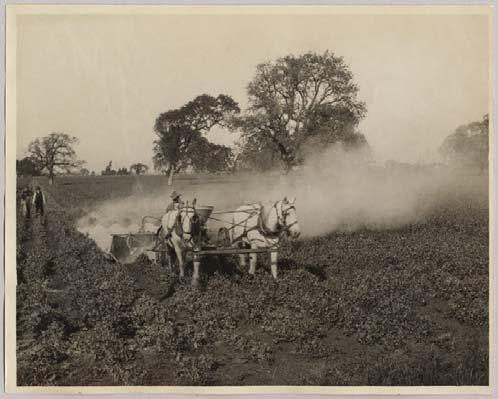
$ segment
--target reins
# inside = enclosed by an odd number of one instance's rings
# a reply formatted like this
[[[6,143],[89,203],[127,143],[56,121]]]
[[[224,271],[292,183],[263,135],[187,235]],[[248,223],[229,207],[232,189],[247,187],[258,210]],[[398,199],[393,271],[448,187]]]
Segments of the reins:
[[[226,230],[232,230],[237,227],[245,225],[244,232],[232,240],[236,241],[245,236],[251,231],[257,230],[264,236],[271,236],[276,237],[289,230],[294,225],[298,223],[297,220],[287,226],[286,221],[286,215],[282,209],[280,209],[280,213],[277,205],[282,201],[276,201],[272,206],[275,210],[277,218],[278,231],[269,231],[266,227],[264,218],[262,214],[263,207],[257,209],[247,210],[236,210],[213,212],[213,214],[222,214],[245,213],[249,215],[241,221],[237,223],[232,222],[220,219],[210,216],[209,219],[210,219],[231,225]],[[247,229],[247,220],[256,215],[260,216],[258,222],[254,227]],[[287,211],[292,209],[296,210],[294,205],[291,205],[285,210]]]
[[[177,221],[174,222],[171,231],[175,230],[175,226],[178,222],[182,230],[182,234],[182,238],[184,238],[184,242],[191,244],[194,238],[192,232],[192,218],[189,213],[189,209],[190,210],[194,211],[191,213],[195,214],[195,208],[186,206],[179,209],[178,215],[176,217]],[[188,219],[190,226],[190,230],[184,230],[183,226],[185,218],[189,218]],[[170,236],[167,241],[171,244],[172,237]],[[163,227],[161,226],[158,230],[156,234],[159,234],[159,232]],[[183,236],[188,234],[189,238],[185,239]],[[183,216],[182,214],[183,211]]]
[[[286,223],[287,212],[292,209],[295,210],[295,206],[293,204],[286,208],[286,210],[285,215],[283,209],[281,209],[281,216],[278,215],[277,202],[274,205],[277,215],[277,223],[279,224],[280,230],[281,232],[285,232],[290,230],[291,227],[298,223],[298,221],[297,220],[289,224]]]
[[[213,212],[211,214],[207,219],[230,225],[225,228],[229,231],[233,230],[238,227],[243,227],[244,232],[231,240],[235,242],[246,236],[250,232],[254,230],[258,230],[260,234],[266,237],[273,237],[275,238],[284,233],[289,231],[291,227],[298,223],[297,220],[287,225],[286,222],[287,212],[290,210],[295,209],[295,205],[289,205],[284,212],[282,201],[276,201],[271,208],[275,209],[277,220],[277,231],[269,231],[265,225],[265,218],[263,212],[263,206],[256,208],[244,210],[229,210]],[[192,218],[189,213],[191,209],[195,215],[195,207],[190,207],[186,206],[179,209],[179,222],[183,228],[185,217],[190,221],[190,230],[182,230],[184,234],[190,237],[184,241],[191,244],[194,238],[192,232]],[[211,216],[212,215],[217,215],[242,214],[240,213],[248,215],[244,219],[236,223],[232,221],[225,220]],[[258,215],[258,223],[254,226],[250,228],[247,228],[247,222],[256,215]],[[278,205],[281,205],[279,210]]]

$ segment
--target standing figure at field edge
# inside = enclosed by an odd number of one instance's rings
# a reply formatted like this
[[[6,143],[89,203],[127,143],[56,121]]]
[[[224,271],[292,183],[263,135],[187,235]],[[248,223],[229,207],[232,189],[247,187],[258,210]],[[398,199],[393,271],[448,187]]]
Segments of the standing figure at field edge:
[[[32,202],[35,208],[35,212],[36,216],[41,215],[39,216],[44,216],[44,209],[46,202],[45,197],[42,191],[41,190],[40,186],[37,186],[36,189],[35,193],[33,197],[33,201]]]
[[[167,208],[166,209],[166,213],[177,209],[182,205],[184,204],[182,200],[181,199],[181,193],[176,192],[178,191],[173,191],[170,196],[170,197],[172,200],[172,202],[168,204]]]
[[[26,190],[23,190],[21,194],[20,203],[21,208],[21,212],[22,214],[25,219],[29,218],[28,209],[28,204],[30,201],[27,197],[27,195]]]
[[[22,214],[25,219],[30,219],[31,209],[31,203],[32,199],[31,198],[32,194],[31,190],[27,187],[22,190],[20,204],[21,202],[21,210]]]
[[[32,202],[33,192],[30,186],[27,186],[25,190],[27,197],[27,214],[28,220],[31,216],[32,210]]]

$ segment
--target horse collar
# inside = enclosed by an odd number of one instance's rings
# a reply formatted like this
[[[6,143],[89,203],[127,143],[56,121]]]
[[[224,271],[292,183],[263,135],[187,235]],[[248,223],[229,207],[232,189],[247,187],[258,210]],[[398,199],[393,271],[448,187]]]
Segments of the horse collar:
[[[265,236],[276,236],[280,234],[280,230],[279,229],[275,232],[269,231],[266,226],[265,224],[263,208],[261,208],[258,224],[258,229],[261,234]],[[277,214],[277,220],[278,218],[278,212]]]

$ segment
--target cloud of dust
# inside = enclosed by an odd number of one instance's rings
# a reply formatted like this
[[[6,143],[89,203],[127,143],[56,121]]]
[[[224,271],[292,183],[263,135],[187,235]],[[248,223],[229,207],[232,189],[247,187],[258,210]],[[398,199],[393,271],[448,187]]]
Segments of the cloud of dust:
[[[102,249],[109,250],[112,234],[135,232],[139,230],[144,215],[160,218],[169,202],[169,194],[174,189],[181,192],[185,201],[191,201],[196,197],[198,205],[210,205],[215,207],[215,212],[235,209],[240,205],[255,202],[275,201],[284,197],[297,197],[296,207],[302,235],[306,237],[321,235],[336,231],[352,231],[364,228],[384,229],[393,228],[423,220],[427,213],[439,206],[443,198],[453,197],[458,193],[469,189],[467,182],[443,165],[414,165],[391,162],[381,165],[366,161],[363,152],[344,151],[341,147],[333,147],[309,158],[301,169],[283,176],[274,174],[185,177],[179,176],[173,186],[147,187],[139,184],[130,196],[101,203],[78,221],[78,229],[93,238]],[[210,219],[209,228],[215,230],[221,226],[230,224]],[[487,184],[482,177],[480,194],[487,199]],[[232,215],[212,214],[217,218],[230,222]],[[158,228],[149,223],[145,230],[154,231]]]

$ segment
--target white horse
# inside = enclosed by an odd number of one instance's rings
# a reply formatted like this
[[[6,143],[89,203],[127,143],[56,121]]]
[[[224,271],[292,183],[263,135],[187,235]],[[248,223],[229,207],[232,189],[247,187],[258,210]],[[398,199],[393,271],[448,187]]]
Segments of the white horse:
[[[289,200],[285,198],[267,206],[260,204],[252,204],[239,207],[234,213],[232,233],[231,241],[253,249],[264,248],[274,248],[275,250],[271,252],[271,273],[274,279],[277,279],[277,271],[278,245],[284,234],[295,240],[300,234],[300,230],[295,207],[295,199]],[[249,273],[254,274],[256,270],[257,257],[257,253],[251,253]],[[240,254],[240,260],[241,266],[245,267],[247,259],[247,254]]]
[[[169,262],[171,267],[172,256],[176,256],[178,262],[180,279],[184,277],[186,256],[185,255],[188,250],[199,249],[200,245],[201,233],[202,225],[194,207],[185,206],[169,212],[164,215],[161,220],[161,227],[158,233],[160,242],[166,242],[170,251]],[[199,279],[199,262],[194,262],[194,267],[192,280],[193,284],[197,284]]]

